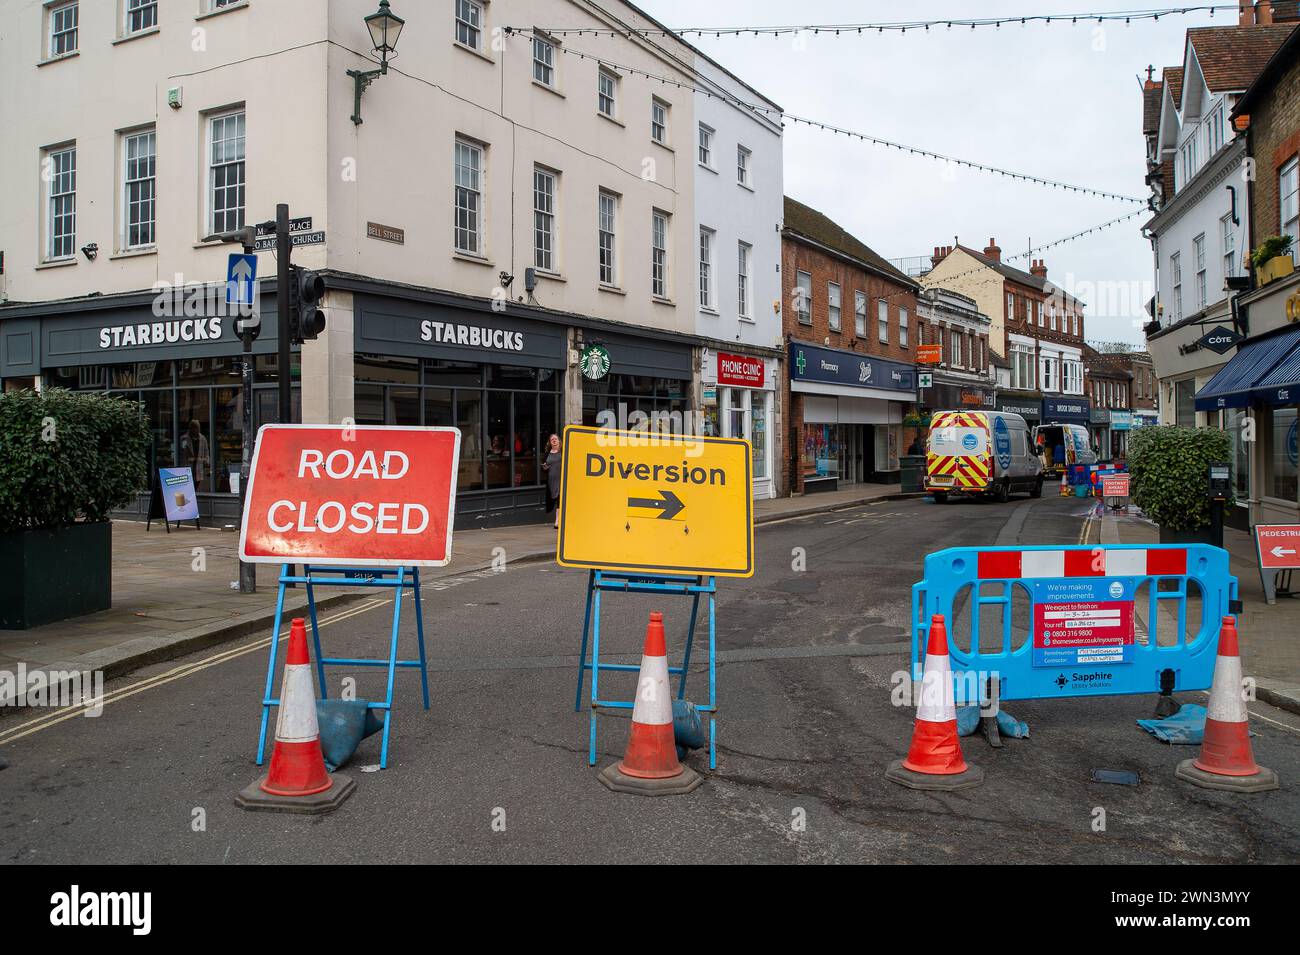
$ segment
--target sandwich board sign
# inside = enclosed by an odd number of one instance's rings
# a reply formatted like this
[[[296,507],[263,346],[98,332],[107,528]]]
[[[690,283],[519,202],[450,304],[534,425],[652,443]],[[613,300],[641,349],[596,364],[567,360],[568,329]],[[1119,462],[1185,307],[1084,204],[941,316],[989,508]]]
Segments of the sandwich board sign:
[[[461,434],[457,428],[267,424],[259,430],[247,491],[240,535],[240,559],[253,562],[341,566],[444,566],[450,561]]]
[[[564,435],[557,562],[565,566],[658,573],[748,577],[754,572],[751,446],[746,440],[568,426]]]

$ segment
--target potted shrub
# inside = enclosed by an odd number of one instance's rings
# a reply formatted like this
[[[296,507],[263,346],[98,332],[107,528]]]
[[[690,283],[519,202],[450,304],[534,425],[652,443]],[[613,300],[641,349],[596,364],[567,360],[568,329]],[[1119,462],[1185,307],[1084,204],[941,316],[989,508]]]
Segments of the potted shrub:
[[[1232,460],[1229,434],[1213,429],[1190,429],[1171,426],[1146,426],[1131,433],[1128,455],[1132,500],[1160,529],[1161,543],[1209,543],[1210,509],[1207,493],[1208,467],[1212,463]]]
[[[0,629],[24,629],[110,607],[112,542],[110,511],[129,502],[145,483],[149,433],[138,403],[103,395],[53,389],[42,392],[23,390],[0,394],[0,569]]]
[[[1256,273],[1258,284],[1263,285],[1294,272],[1294,259],[1290,252],[1294,239],[1291,235],[1270,236],[1262,241],[1258,247],[1251,252],[1251,263]]]

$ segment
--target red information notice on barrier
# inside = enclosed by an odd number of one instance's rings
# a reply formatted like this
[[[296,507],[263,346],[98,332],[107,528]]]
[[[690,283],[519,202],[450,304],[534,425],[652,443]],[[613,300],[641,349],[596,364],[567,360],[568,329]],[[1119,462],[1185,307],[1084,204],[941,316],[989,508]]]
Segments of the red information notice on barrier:
[[[1120,474],[1112,476],[1107,476],[1102,478],[1102,497],[1128,497],[1130,492],[1129,488],[1130,478],[1129,474]]]
[[[240,558],[251,562],[373,566],[443,566],[450,561],[460,441],[459,429],[443,428],[271,424],[260,428],[251,468],[240,537]]]
[[[1272,570],[1300,568],[1300,525],[1266,525],[1262,524],[1255,527],[1261,568]]]

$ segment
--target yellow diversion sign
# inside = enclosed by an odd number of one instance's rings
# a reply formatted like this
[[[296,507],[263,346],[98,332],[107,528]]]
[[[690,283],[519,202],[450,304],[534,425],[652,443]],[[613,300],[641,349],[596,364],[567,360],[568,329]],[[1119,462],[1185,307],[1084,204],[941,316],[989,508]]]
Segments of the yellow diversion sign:
[[[618,431],[569,425],[564,432],[557,562],[566,566],[673,573],[745,577],[753,575],[753,536],[750,443],[744,440]]]

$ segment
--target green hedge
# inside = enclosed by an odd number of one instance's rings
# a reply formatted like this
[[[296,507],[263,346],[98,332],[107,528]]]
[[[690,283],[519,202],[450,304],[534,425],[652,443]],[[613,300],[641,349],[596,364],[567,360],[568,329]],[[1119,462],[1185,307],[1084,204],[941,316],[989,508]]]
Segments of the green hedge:
[[[1145,426],[1130,433],[1127,461],[1132,477],[1131,498],[1153,522],[1170,531],[1191,531],[1210,526],[1209,502],[1206,495],[1208,484],[1208,465],[1233,460],[1230,434],[1216,429],[1190,429],[1171,426]]]
[[[112,509],[125,505],[146,485],[149,432],[139,403],[116,397],[54,389],[38,392],[23,390],[0,394],[0,532],[67,525],[79,521],[103,521]]]

